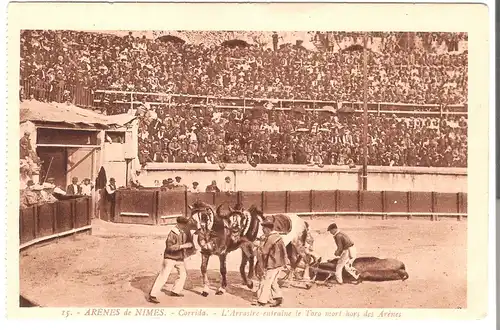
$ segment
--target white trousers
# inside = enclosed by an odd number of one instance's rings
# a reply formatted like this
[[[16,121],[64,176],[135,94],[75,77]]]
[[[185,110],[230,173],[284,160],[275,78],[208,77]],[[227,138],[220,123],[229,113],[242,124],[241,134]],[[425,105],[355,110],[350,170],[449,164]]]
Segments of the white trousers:
[[[187,276],[186,266],[184,261],[178,261],[170,259],[164,259],[162,264],[162,268],[160,272],[156,278],[155,282],[151,290],[151,296],[157,297],[161,292],[161,290],[168,279],[170,274],[174,268],[177,270],[179,276],[174,283],[171,291],[175,293],[180,294],[184,287]]]
[[[342,274],[343,268],[349,263],[356,258],[356,250],[355,246],[353,246],[343,251],[337,263],[335,274],[336,279],[338,283],[343,283]]]
[[[263,278],[259,283],[259,287],[257,291],[258,302],[264,304],[268,303],[271,299],[282,298],[282,293],[278,283],[278,276],[283,267],[278,267],[274,269],[267,269]]]

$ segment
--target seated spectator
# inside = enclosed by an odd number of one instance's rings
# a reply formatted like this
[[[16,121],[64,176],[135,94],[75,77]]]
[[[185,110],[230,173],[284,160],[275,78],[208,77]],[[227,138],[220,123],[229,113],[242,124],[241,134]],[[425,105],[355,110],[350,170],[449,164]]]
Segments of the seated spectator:
[[[165,180],[164,179],[161,187],[161,191],[167,191],[175,189],[175,187],[174,180],[171,178],[169,178]]]
[[[199,183],[195,181],[192,183],[192,187],[191,187],[187,190],[192,193],[199,193],[200,191],[199,187]]]
[[[211,183],[211,184],[206,187],[205,192],[218,192],[216,193],[220,192],[220,190],[217,186],[217,184],[215,180],[214,179]]]
[[[226,163],[247,163],[254,167],[260,164],[309,164],[313,166],[331,165],[353,167],[363,163],[362,125],[358,113],[341,114],[341,108],[362,109],[356,102],[363,101],[363,53],[358,51],[350,51],[346,48],[362,42],[361,33],[352,32],[331,32],[310,34],[318,49],[313,51],[297,46],[280,45],[275,51],[269,51],[259,42],[243,48],[229,48],[213,42],[229,36],[224,32],[183,31],[187,35],[195,35],[206,41],[202,44],[173,44],[142,38],[76,31],[30,30],[21,32],[21,52],[20,71],[22,96],[45,101],[59,101],[72,100],[99,89],[129,92],[124,94],[96,93],[92,97],[100,100],[99,106],[109,115],[130,111],[130,91],[135,102],[140,102],[135,109],[139,119],[139,161],[142,166],[150,162],[171,162],[220,164],[222,169]],[[368,71],[369,134],[368,164],[383,166],[440,166],[467,167],[467,133],[468,51],[458,51],[467,40],[467,33],[369,33]],[[22,162],[25,170],[35,171],[39,164],[35,153],[30,150],[29,136],[20,140]],[[338,114],[327,111],[310,111],[319,107],[318,100],[328,103]],[[464,112],[460,118],[449,113]],[[77,89],[82,92],[71,95]]]

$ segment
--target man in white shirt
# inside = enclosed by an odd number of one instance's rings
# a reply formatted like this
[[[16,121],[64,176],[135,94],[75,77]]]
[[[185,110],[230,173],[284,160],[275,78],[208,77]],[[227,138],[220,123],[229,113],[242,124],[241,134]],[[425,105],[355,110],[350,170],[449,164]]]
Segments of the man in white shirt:
[[[93,187],[93,185],[90,180],[89,178],[85,178],[81,186],[82,195],[89,196],[91,196],[92,191]]]
[[[188,190],[188,192],[194,193],[198,193],[200,192],[199,187],[199,186],[198,182],[194,181],[192,184],[192,188],[191,186]]]
[[[140,180],[141,182],[142,177],[141,172],[140,170],[136,170],[134,175],[134,173],[131,174],[130,184],[132,188],[141,188],[142,186]]]
[[[231,180],[229,176],[226,176],[223,184],[222,191],[227,192],[225,193],[230,193],[234,192],[233,183],[232,185]]]

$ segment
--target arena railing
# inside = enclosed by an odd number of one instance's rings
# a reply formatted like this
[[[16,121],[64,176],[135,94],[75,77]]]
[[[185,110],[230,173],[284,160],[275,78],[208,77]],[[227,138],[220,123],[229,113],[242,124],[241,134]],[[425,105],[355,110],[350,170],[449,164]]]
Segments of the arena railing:
[[[91,231],[92,207],[92,202],[90,197],[81,197],[73,199],[61,200],[51,203],[47,203],[20,209],[19,228],[20,250],[38,243],[78,233]]]
[[[97,89],[94,94],[101,96],[95,98],[94,103],[102,105],[106,103],[106,96],[113,95],[120,95],[124,98],[120,100],[110,100],[110,103],[128,105],[132,109],[139,105],[144,104],[144,98],[150,98],[146,102],[152,105],[161,105],[172,106],[175,102],[175,98],[188,98],[197,100],[206,104],[194,104],[193,107],[203,107],[211,101],[219,102],[224,101],[231,104],[212,104],[214,108],[231,110],[232,109],[244,110],[253,108],[256,103],[273,103],[273,109],[277,110],[290,111],[297,107],[302,107],[306,111],[331,111],[331,109],[324,109],[325,105],[331,107],[335,110],[339,110],[343,107],[350,107],[354,109],[354,112],[363,112],[363,102],[315,100],[263,98],[226,97],[203,95],[156,93],[147,92],[127,91],[107,90]],[[417,104],[382,102],[368,102],[367,109],[369,113],[383,114],[432,115],[456,115],[467,116],[467,104],[454,104],[450,105],[438,104]]]
[[[363,112],[363,103],[354,101],[339,101],[290,99],[253,98],[237,97],[226,97],[202,95],[155,93],[128,91],[104,90],[100,89],[93,91],[90,87],[78,84],[76,85],[35,81],[27,79],[20,81],[20,98],[29,98],[33,96],[36,100],[59,103],[68,101],[80,107],[96,109],[106,104],[104,96],[112,94],[123,95],[126,99],[111,101],[115,104],[126,104],[132,109],[144,102],[136,97],[152,97],[150,104],[171,106],[176,98],[189,98],[208,103],[211,99],[218,102],[225,101],[232,104],[213,104],[213,108],[228,110],[234,109],[243,110],[253,108],[257,103],[268,102],[276,103],[273,109],[277,110],[290,111],[297,107],[303,107],[305,111],[331,111],[323,108],[329,106],[336,110],[345,107],[351,107],[356,112]],[[442,105],[444,104],[416,104],[381,102],[369,102],[367,106],[368,112],[373,114],[432,115],[459,115],[467,117],[467,104]],[[203,107],[203,104],[194,104],[193,107]],[[95,96],[101,94],[101,99]]]
[[[90,88],[82,85],[60,84],[44,82],[39,81],[35,82],[27,79],[20,82],[20,99],[28,99],[32,97],[40,101],[61,103],[68,101],[77,106],[84,108],[94,108],[94,93]]]
[[[467,193],[452,193],[401,191],[361,191],[330,190],[318,191],[314,190],[304,191],[240,191],[232,193],[193,193],[182,190],[178,191],[162,191],[156,188],[149,189],[122,189],[117,191],[113,215],[106,220],[119,223],[129,223],[149,225],[163,225],[175,223],[175,218],[180,215],[189,216],[189,210],[188,205],[192,205],[195,201],[200,201],[216,206],[225,203],[230,206],[240,203],[247,209],[253,204],[267,215],[279,213],[293,213],[304,216],[359,216],[378,217],[426,218],[434,221],[444,218],[454,218],[460,220],[467,218]]]

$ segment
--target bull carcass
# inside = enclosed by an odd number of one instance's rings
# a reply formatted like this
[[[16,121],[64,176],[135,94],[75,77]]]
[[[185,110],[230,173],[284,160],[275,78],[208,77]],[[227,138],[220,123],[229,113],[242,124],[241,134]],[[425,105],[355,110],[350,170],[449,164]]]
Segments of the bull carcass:
[[[398,260],[389,258],[385,259],[381,259],[376,257],[359,257],[354,260],[352,265],[358,273],[360,277],[356,280],[344,267],[343,272],[343,279],[344,283],[359,283],[363,281],[375,281],[379,282],[384,281],[406,280],[409,276],[406,270],[404,263]],[[335,280],[335,271],[338,259],[333,259],[310,267],[310,278],[317,282],[321,281],[325,283],[330,280]]]

